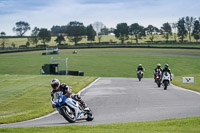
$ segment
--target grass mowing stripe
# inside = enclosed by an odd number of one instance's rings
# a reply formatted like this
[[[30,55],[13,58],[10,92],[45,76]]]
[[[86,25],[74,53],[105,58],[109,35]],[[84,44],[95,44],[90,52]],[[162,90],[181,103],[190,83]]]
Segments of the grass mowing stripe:
[[[77,93],[79,91],[90,83],[96,79],[96,77],[84,77],[62,76],[58,76],[32,75],[0,75],[0,80],[4,80],[5,81],[0,83],[0,103],[1,101],[0,108],[0,123],[6,123],[17,122],[32,119],[49,113],[53,111],[54,111],[51,106],[50,101],[50,94],[51,88],[50,83],[51,79],[55,78],[56,76],[62,82],[64,82],[73,87],[73,92]]]

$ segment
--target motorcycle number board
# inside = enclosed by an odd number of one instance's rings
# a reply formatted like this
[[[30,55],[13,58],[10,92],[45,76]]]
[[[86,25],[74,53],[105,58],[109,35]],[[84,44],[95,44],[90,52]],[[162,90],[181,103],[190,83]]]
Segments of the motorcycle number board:
[[[183,83],[194,83],[194,77],[183,77]]]

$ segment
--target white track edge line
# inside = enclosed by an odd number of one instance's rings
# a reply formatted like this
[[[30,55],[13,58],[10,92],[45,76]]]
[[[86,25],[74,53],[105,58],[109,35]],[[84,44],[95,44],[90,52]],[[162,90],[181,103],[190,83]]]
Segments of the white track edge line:
[[[173,84],[171,84],[174,88],[180,90],[189,92],[194,93],[198,95],[200,95],[200,93],[196,91],[191,90],[180,87]]]

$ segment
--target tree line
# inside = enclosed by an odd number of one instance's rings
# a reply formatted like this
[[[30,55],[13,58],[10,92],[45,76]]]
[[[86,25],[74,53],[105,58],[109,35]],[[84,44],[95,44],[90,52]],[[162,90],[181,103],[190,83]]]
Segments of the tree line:
[[[76,44],[84,38],[82,37],[87,37],[87,40],[91,42],[95,40],[95,36],[97,36],[98,42],[101,43],[102,35],[107,35],[113,33],[117,39],[121,40],[122,45],[126,40],[132,39],[130,41],[134,40],[137,44],[141,38],[142,39],[147,36],[149,37],[150,42],[154,42],[155,36],[159,34],[160,35],[166,40],[166,44],[168,42],[170,37],[173,36],[175,42],[179,41],[180,42],[184,42],[184,40],[188,35],[188,41],[191,42],[193,36],[197,43],[200,38],[200,19],[199,19],[192,17],[187,16],[179,19],[178,22],[174,23],[169,23],[167,22],[162,25],[162,27],[158,28],[152,25],[147,25],[149,26],[145,27],[137,23],[132,23],[134,24],[129,25],[126,23],[121,23],[117,24],[116,28],[107,28],[102,22],[98,22],[98,21],[85,27],[83,23],[82,22],[74,21],[69,22],[67,25],[61,26],[54,26],[49,30],[45,28],[40,29],[36,27],[32,30],[31,34],[28,38],[27,44],[25,45],[36,44],[40,41],[45,45],[47,43],[51,40],[51,36],[57,36],[56,40],[54,41],[59,44],[61,44],[64,40],[65,42],[65,37],[66,35],[69,40],[69,41],[73,42]],[[17,37],[18,36],[24,36],[25,33],[29,30],[31,30],[31,28],[28,22],[20,21],[16,23],[14,28],[13,26],[13,31],[16,32]],[[4,48],[5,44],[6,34],[5,32],[0,32],[0,35],[2,39],[2,47]]]

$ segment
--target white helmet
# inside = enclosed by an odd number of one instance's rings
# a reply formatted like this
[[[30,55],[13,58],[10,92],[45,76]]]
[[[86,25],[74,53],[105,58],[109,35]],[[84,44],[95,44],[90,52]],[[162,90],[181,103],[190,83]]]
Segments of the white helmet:
[[[54,79],[51,81],[51,85],[53,89],[54,90],[58,90],[58,89],[60,86],[60,81],[58,79]]]

